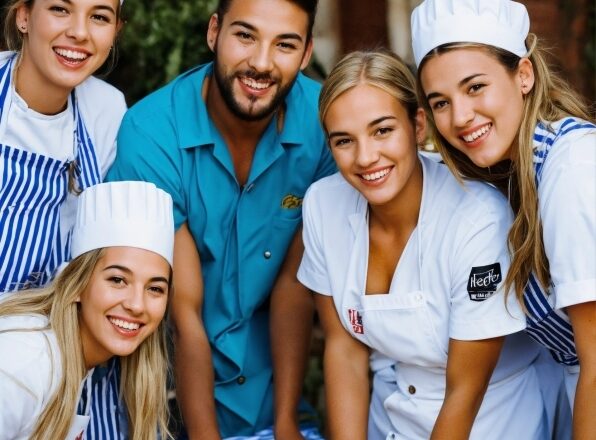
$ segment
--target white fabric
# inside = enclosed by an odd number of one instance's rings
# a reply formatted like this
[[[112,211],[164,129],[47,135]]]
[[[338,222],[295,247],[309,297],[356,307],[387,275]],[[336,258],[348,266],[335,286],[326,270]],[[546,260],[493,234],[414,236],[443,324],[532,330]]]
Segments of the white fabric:
[[[59,114],[51,116],[43,115],[31,110],[16,92],[13,84],[8,91],[8,95],[3,109],[3,116],[0,122],[0,143],[12,146],[16,148],[62,160],[74,157],[74,132],[72,102],[68,99],[68,108]],[[90,77],[76,88],[77,103],[95,150],[102,177],[104,176],[114,160],[116,152],[116,136],[123,116],[126,110],[126,105],[123,94],[114,87],[103,81],[93,77]],[[68,234],[74,223],[77,196],[69,193],[61,208],[60,222],[62,235],[61,241],[66,242]],[[4,64],[15,52],[0,52],[0,65]]]
[[[447,354],[449,339],[476,340],[512,334],[525,328],[525,317],[513,295],[509,296],[506,309],[503,296],[503,280],[509,266],[506,238],[512,219],[512,214],[504,197],[494,189],[477,182],[469,182],[462,188],[445,166],[425,157],[419,157],[423,165],[424,183],[419,220],[399,260],[388,295],[365,295],[368,251],[367,203],[365,199],[338,174],[313,184],[305,197],[303,207],[305,253],[298,272],[298,279],[312,291],[332,296],[342,324],[352,336],[373,348],[372,371],[385,377],[392,375],[386,368],[394,369],[392,391],[379,390],[383,396],[377,399],[373,388],[373,402],[381,400],[397,439],[428,438],[444,397]],[[521,438],[538,440],[544,433],[542,423],[543,405],[534,371],[529,367],[537,355],[537,348],[522,333],[509,336],[496,368],[472,433],[472,439]],[[482,301],[472,301],[468,283],[474,268],[493,265],[500,263],[501,281],[495,294]],[[504,417],[507,399],[514,401],[517,409]],[[376,406],[371,407],[371,418],[383,419]],[[516,413],[524,420],[510,420]],[[394,367],[387,365],[386,359],[394,360]],[[415,394],[408,392],[411,385],[416,386]]]
[[[526,55],[525,40],[528,34],[530,25],[527,10],[523,4],[508,0],[426,0],[412,11],[411,19],[412,43],[415,61],[418,67],[426,54],[440,45],[456,42],[470,42],[486,44],[504,49],[521,57]]]
[[[49,329],[38,331],[11,331],[17,329],[47,328],[48,319],[40,315],[17,315],[0,317],[0,389],[0,440],[27,440],[32,432],[40,415],[55,392],[62,373],[62,368],[59,350],[54,332]],[[86,427],[89,420],[89,415],[75,415],[67,440],[75,439]]]
[[[554,289],[555,301],[554,308],[560,309],[573,305],[596,300],[596,129],[572,131],[556,138],[545,161],[538,188],[539,206],[543,229],[543,238]],[[553,129],[557,130],[561,121],[552,124]]]
[[[172,265],[173,260],[174,232],[173,205],[171,196],[151,183],[145,182],[122,181],[99,184],[88,188],[80,195],[78,208],[72,238],[72,259],[90,250],[114,246],[125,246],[145,249],[161,255]]]

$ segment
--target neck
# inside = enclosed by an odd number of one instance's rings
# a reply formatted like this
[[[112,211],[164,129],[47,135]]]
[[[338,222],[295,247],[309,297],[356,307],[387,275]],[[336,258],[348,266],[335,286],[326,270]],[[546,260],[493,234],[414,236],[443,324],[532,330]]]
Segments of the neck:
[[[423,179],[422,170],[422,166],[419,159],[408,181],[397,196],[390,202],[383,205],[369,205],[369,224],[379,227],[386,231],[392,231],[399,235],[409,235],[416,226],[418,222],[422,199]]]
[[[41,79],[29,62],[25,58],[16,66],[14,82],[15,88],[20,97],[27,103],[28,107],[37,112],[46,115],[53,115],[61,112],[67,107],[68,97],[72,90],[71,89],[54,86]]]

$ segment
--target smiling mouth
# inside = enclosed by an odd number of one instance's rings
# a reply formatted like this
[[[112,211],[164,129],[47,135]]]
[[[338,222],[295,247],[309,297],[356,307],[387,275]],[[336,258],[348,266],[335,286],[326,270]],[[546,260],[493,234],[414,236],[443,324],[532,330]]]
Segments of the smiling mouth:
[[[54,52],[59,56],[66,61],[71,64],[77,64],[82,62],[91,56],[87,53],[78,51],[68,50],[69,49],[54,48]]]
[[[361,174],[360,176],[365,180],[370,182],[378,180],[386,176],[391,170],[391,168],[387,168],[373,173],[365,174]]]
[[[489,123],[475,131],[469,134],[459,137],[465,142],[470,143],[476,141],[476,140],[484,135],[489,132],[489,131],[492,127],[492,123]]]
[[[132,331],[130,332],[136,331],[140,328],[142,324],[135,322],[126,321],[124,320],[111,317],[108,317],[108,320],[114,325],[120,329],[126,331]]]
[[[257,80],[252,78],[246,77],[241,77],[239,78],[243,85],[244,85],[250,89],[261,92],[271,87],[275,83],[270,80]]]

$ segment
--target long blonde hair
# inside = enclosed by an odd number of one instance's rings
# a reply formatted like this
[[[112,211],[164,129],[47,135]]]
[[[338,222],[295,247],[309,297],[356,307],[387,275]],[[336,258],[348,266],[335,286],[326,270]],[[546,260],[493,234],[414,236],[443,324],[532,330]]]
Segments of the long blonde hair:
[[[545,50],[539,45],[537,37],[533,34],[529,34],[526,44],[528,51],[527,57],[532,63],[535,79],[534,86],[524,99],[522,117],[516,140],[511,151],[511,163],[500,164],[495,167],[483,168],[476,166],[467,156],[451,146],[443,136],[436,130],[433,115],[421,85],[420,74],[427,60],[448,51],[459,49],[481,49],[494,58],[513,75],[517,70],[521,58],[505,50],[488,45],[473,43],[452,43],[439,46],[425,56],[420,65],[418,73],[418,95],[434,127],[432,140],[453,173],[460,179],[464,177],[493,183],[508,196],[516,217],[508,235],[509,248],[512,255],[512,260],[505,284],[508,293],[513,286],[518,299],[523,306],[523,292],[531,272],[534,272],[543,287],[548,287],[550,283],[549,263],[545,251],[543,239],[533,161],[533,136],[537,123],[542,122],[547,125],[564,117],[571,116],[592,120],[587,108],[580,97],[559,75],[552,71],[546,60]]]
[[[71,261],[48,288],[17,292],[0,303],[0,316],[10,315],[39,314],[47,316],[52,330],[55,334],[60,352],[62,374],[56,391],[47,404],[36,423],[31,440],[49,440],[66,437],[78,402],[79,387],[87,372],[80,338],[78,304],[77,299],[88,284],[96,264],[103,254],[103,250],[99,249],[84,253]],[[156,331],[143,341],[136,351],[127,357],[121,357],[121,378],[120,393],[128,410],[129,422],[129,437],[134,440],[157,439],[158,429],[162,438],[172,438],[167,427],[168,413],[166,391],[166,380],[168,368],[166,350],[166,335],[165,320],[162,321]]]

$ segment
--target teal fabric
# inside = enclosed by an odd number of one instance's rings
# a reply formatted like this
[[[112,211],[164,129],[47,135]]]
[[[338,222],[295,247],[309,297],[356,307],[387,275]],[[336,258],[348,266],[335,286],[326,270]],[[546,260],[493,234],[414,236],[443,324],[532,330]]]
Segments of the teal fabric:
[[[283,128],[279,131],[277,116],[270,123],[257,146],[248,181],[243,188],[237,183],[231,158],[223,139],[210,118],[201,94],[204,78],[212,72],[212,64],[207,64],[189,71],[135,105],[126,114],[119,133],[117,157],[107,180],[141,180],[153,182],[173,196],[176,228],[187,221],[200,253],[204,282],[203,318],[212,350],[216,384],[215,393],[218,409],[218,419],[223,436],[249,435],[272,425],[272,378],[268,323],[268,297],[290,242],[302,220],[301,207],[283,203],[285,197],[301,199],[311,183],[336,171],[317,118],[318,83],[300,74],[287,98]]]

